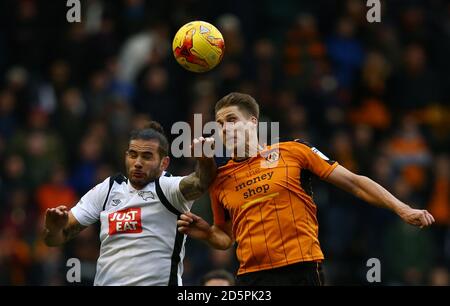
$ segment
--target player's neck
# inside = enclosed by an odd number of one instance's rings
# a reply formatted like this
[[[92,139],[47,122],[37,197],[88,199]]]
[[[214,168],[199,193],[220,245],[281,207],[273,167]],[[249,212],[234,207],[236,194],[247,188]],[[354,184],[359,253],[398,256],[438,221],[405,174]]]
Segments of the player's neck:
[[[258,144],[252,146],[248,144],[246,144],[245,150],[244,154],[238,154],[238,152],[234,152],[232,159],[237,162],[240,162],[248,159],[254,157],[255,157],[259,154],[258,153],[264,148]]]

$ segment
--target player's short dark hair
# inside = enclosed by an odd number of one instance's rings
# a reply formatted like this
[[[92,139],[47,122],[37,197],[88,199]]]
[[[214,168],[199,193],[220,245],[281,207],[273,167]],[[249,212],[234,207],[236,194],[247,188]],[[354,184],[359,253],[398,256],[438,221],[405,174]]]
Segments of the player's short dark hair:
[[[216,104],[215,107],[215,116],[219,110],[225,107],[233,106],[237,106],[240,110],[245,112],[248,115],[254,116],[259,120],[259,106],[255,99],[251,95],[235,92],[233,92],[221,98]]]
[[[167,138],[164,133],[162,126],[158,122],[154,121],[149,121],[151,122],[146,123],[143,128],[132,130],[130,134],[130,140],[157,140],[159,143],[158,153],[159,152],[161,158],[167,156],[169,151],[169,144]]]
[[[201,281],[201,285],[203,286],[209,281],[213,279],[220,279],[228,281],[231,286],[235,286],[235,279],[233,275],[229,272],[225,270],[221,269],[219,270],[214,270],[209,272],[202,277]]]

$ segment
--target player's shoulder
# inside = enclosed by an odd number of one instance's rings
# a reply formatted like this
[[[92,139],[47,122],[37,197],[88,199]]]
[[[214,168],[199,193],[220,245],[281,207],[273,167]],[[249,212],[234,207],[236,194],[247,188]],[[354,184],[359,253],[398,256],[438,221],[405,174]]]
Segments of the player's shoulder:
[[[219,157],[215,156],[214,159],[214,160],[216,164],[217,168],[223,168],[225,166],[230,164],[231,162],[231,158],[229,157]]]
[[[287,139],[282,139],[277,143],[274,144],[269,147],[271,148],[275,148],[279,147],[280,148],[284,148],[288,150],[292,148],[303,149],[305,150],[314,148],[315,147],[308,142],[298,138],[289,138]]]
[[[183,176],[178,176],[174,175],[171,173],[167,171],[163,171],[163,172],[159,178],[157,179],[161,182],[171,182],[179,179],[185,177]]]
[[[160,177],[157,180],[160,186],[164,188],[165,187],[174,185],[178,185],[180,182],[185,176],[175,176],[168,172],[164,171]]]
[[[218,172],[219,173],[225,173],[231,171],[235,168],[235,165],[230,157],[214,157],[215,161]]]

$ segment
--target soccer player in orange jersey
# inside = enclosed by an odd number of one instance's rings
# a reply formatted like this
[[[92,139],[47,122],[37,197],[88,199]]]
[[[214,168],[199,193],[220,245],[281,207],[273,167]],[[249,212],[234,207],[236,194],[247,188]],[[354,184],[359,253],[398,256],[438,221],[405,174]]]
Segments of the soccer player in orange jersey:
[[[430,226],[434,221],[433,216],[425,210],[414,209],[399,200],[378,184],[367,177],[355,174],[328,158],[315,148],[299,141],[280,142],[262,149],[251,147],[258,143],[256,130],[259,116],[259,106],[251,96],[239,93],[231,93],[218,101],[215,107],[216,121],[222,126],[224,145],[235,154],[224,166],[219,167],[217,176],[210,189],[211,204],[214,216],[214,225],[210,225],[200,217],[190,213],[183,214],[178,222],[179,231],[195,238],[206,240],[214,248],[227,249],[237,242],[237,257],[240,263],[237,278],[237,284],[244,285],[323,285],[323,277],[320,266],[324,258],[318,238],[317,208],[313,200],[310,180],[312,175],[333,184],[374,205],[390,209],[408,223],[420,227]],[[229,123],[237,129],[250,126],[250,130],[236,135],[250,135],[250,137],[229,136]],[[236,153],[236,148],[240,145],[244,145],[245,151],[243,157]]]

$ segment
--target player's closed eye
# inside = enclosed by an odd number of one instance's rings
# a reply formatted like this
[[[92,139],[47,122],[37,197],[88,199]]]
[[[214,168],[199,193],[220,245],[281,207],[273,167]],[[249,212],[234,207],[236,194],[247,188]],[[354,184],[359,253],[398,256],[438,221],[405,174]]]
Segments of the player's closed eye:
[[[137,152],[133,151],[128,151],[128,156],[133,159],[137,158],[138,155]]]
[[[151,153],[145,153],[141,155],[144,160],[151,160],[153,158],[153,154]]]
[[[226,118],[227,122],[232,122],[233,123],[237,121],[237,117],[231,116]]]

